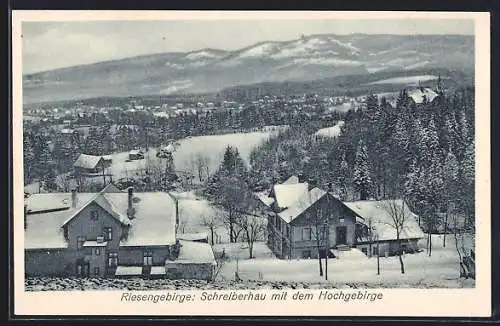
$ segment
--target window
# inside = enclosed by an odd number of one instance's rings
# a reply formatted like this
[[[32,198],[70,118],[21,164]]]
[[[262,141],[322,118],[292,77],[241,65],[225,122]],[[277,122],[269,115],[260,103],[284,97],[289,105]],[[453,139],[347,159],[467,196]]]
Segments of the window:
[[[302,254],[302,258],[311,258],[311,251],[309,250],[305,251],[303,251]]]
[[[84,236],[78,236],[77,239],[77,249],[79,249],[83,248],[83,245],[86,240],[86,237]]]
[[[99,215],[97,210],[93,210],[92,212],[91,210],[91,220],[93,221],[97,221],[99,216]]]
[[[153,263],[153,258],[152,251],[145,251],[144,253],[144,257],[143,264],[146,266],[151,266]]]
[[[311,228],[303,228],[302,231],[302,240],[306,241],[310,241],[311,239],[311,235],[312,231]]]
[[[106,227],[103,229],[105,240],[108,241],[112,240],[112,228],[110,227]]]
[[[98,256],[99,256],[101,252],[100,249],[101,248],[95,248],[95,255]]]
[[[345,222],[345,218],[344,217],[340,217],[339,219],[339,223],[344,223]]]
[[[98,267],[94,267],[94,275],[99,275],[100,273],[100,268]]]
[[[114,252],[110,252],[108,255],[108,267],[116,267],[118,264],[118,253]]]
[[[376,246],[372,248],[372,251],[374,256],[378,255],[378,249]]]

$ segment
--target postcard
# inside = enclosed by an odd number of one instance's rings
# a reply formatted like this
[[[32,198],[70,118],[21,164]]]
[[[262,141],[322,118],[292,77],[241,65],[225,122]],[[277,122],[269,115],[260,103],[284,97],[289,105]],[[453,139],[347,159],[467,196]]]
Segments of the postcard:
[[[258,316],[370,316],[486,317],[491,315],[490,148],[490,20],[489,13],[457,12],[344,12],[95,11],[14,11],[12,16],[14,205],[13,225],[14,289],[15,315]]]

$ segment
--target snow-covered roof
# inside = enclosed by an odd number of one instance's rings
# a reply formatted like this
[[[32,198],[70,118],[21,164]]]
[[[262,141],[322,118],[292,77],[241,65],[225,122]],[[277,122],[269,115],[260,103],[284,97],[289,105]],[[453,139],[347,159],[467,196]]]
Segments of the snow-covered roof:
[[[83,154],[82,152],[78,158],[73,165],[74,167],[78,167],[88,169],[94,169],[99,163],[102,159],[102,156],[98,156]]]
[[[178,234],[177,237],[178,239],[183,240],[190,241],[203,240],[207,240],[208,238],[208,232],[199,232],[197,233],[186,233]]]
[[[122,191],[116,187],[113,183],[109,183],[102,191],[101,189],[101,193],[121,193],[124,191]]]
[[[160,192],[151,192],[135,193],[134,207],[135,211],[134,217],[131,221],[127,216],[128,200],[128,194],[123,192],[108,192],[104,190],[99,193],[77,193],[76,207],[71,207],[71,193],[59,193],[33,194],[26,199],[27,210],[38,211],[54,210],[47,212],[43,212],[27,215],[27,228],[25,232],[25,249],[46,248],[66,248],[67,244],[61,227],[74,218],[88,205],[93,202],[100,206],[112,216],[124,224],[130,226],[128,237],[120,242],[120,246],[169,245],[175,243],[175,225],[176,221],[175,202],[168,193]]]
[[[308,183],[297,183],[295,184],[284,184],[274,185],[273,190],[274,188],[274,194],[277,205],[281,208],[289,207],[295,203],[302,195],[308,191]]]
[[[163,146],[160,148],[160,151],[164,151],[170,153],[176,152],[175,151],[175,147],[171,144],[167,144],[169,145]]]
[[[106,161],[111,161],[112,159],[112,155],[105,155],[101,157]]]
[[[346,206],[357,214],[363,217],[365,225],[368,225],[370,219],[375,232],[378,236],[379,240],[394,240],[397,238],[395,229],[393,219],[390,213],[389,205],[394,205],[398,211],[404,212],[405,216],[405,220],[403,229],[400,235],[400,239],[406,239],[423,238],[424,234],[417,222],[417,215],[410,210],[407,204],[400,199],[395,200],[367,201],[343,202]]]
[[[108,199],[104,193],[101,192],[93,195],[95,196],[89,201],[83,205],[71,215],[70,215],[62,225],[63,226],[67,225],[71,221],[78,216],[81,211],[86,207],[92,203],[99,205],[103,209],[111,216],[120,222],[125,225],[129,225],[130,221],[127,216],[117,209],[114,206]],[[76,196],[78,197],[78,193]],[[128,200],[127,203],[128,205]]]
[[[75,208],[70,207],[71,203],[71,193],[44,193],[40,194],[33,194],[24,200],[28,210],[39,211],[62,208],[66,207],[67,209],[53,211],[46,213],[27,214],[26,218],[27,222],[27,227],[24,232],[24,245],[25,249],[63,248],[67,248],[67,243],[64,237],[63,229],[61,227],[66,219],[89,201],[96,194],[90,193],[79,193],[77,202]]]
[[[290,177],[285,181],[281,184],[295,184],[299,183],[299,179],[298,176],[292,176]]]
[[[165,266],[152,266],[151,269],[150,274],[153,275],[162,275],[166,274],[166,270]]]
[[[216,263],[212,248],[209,244],[201,242],[188,241],[180,240],[180,248],[179,255],[177,259],[173,261],[167,260],[166,264],[172,263],[177,264],[211,264],[216,265]]]
[[[75,132],[75,130],[71,129],[65,129],[67,128],[61,130],[62,135],[63,134],[71,134]]]
[[[255,193],[256,196],[265,206],[270,207],[274,202],[274,198],[270,197],[269,196],[268,191],[265,191],[261,192]]]
[[[107,241],[100,242],[94,241],[86,241],[83,243],[83,247],[106,247],[107,245]]]
[[[136,155],[140,154],[143,155],[143,152],[140,150],[130,150],[129,154]]]
[[[318,188],[314,188],[309,191],[302,194],[294,203],[294,204],[287,209],[279,213],[279,215],[285,222],[289,223],[292,221],[326,194],[324,190]]]
[[[137,198],[134,202],[135,213],[133,218],[130,222],[131,225],[129,230],[128,237],[120,242],[120,246],[141,246],[170,245],[175,243],[176,206],[174,200],[168,193],[162,192],[136,192],[133,197]],[[104,194],[115,207],[120,207],[125,214],[128,206],[128,193],[108,193]]]
[[[142,266],[117,266],[117,268],[115,272],[115,276],[135,276],[142,275]]]
[[[431,89],[429,88],[417,88],[419,89],[412,90],[408,92],[409,97],[413,99],[413,101],[417,104],[422,104],[424,100],[424,95],[428,102],[431,102],[439,95]]]

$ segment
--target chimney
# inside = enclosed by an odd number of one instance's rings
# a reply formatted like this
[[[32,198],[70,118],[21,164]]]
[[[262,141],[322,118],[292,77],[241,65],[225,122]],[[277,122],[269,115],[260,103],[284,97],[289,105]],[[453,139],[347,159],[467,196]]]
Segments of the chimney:
[[[74,208],[77,206],[77,193],[76,189],[73,188],[71,191],[71,207]]]
[[[134,188],[132,187],[130,187],[127,189],[128,193],[128,204],[127,211],[127,215],[131,220],[134,216],[135,212],[135,210],[133,206],[133,192]]]

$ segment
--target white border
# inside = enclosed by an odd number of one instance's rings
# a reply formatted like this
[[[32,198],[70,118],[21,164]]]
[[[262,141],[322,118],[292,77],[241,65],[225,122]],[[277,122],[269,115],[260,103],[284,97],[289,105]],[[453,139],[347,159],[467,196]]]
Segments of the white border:
[[[254,315],[283,316],[299,315],[310,316],[420,316],[443,317],[447,316],[470,317],[485,317],[491,315],[491,287],[490,170],[490,13],[444,12],[300,12],[255,11],[249,12],[183,11],[12,11],[13,89],[13,125],[14,229],[14,314],[19,315],[108,315]],[[120,302],[121,291],[24,292],[24,270],[23,207],[22,118],[21,21],[75,21],[98,20],[176,20],[195,19],[199,20],[268,19],[327,19],[473,19],[475,23],[476,150],[476,249],[477,272],[476,287],[472,289],[381,289],[385,299],[371,303],[358,302],[346,303],[335,301],[292,301],[252,303],[248,302],[201,302],[177,304],[130,303]]]

